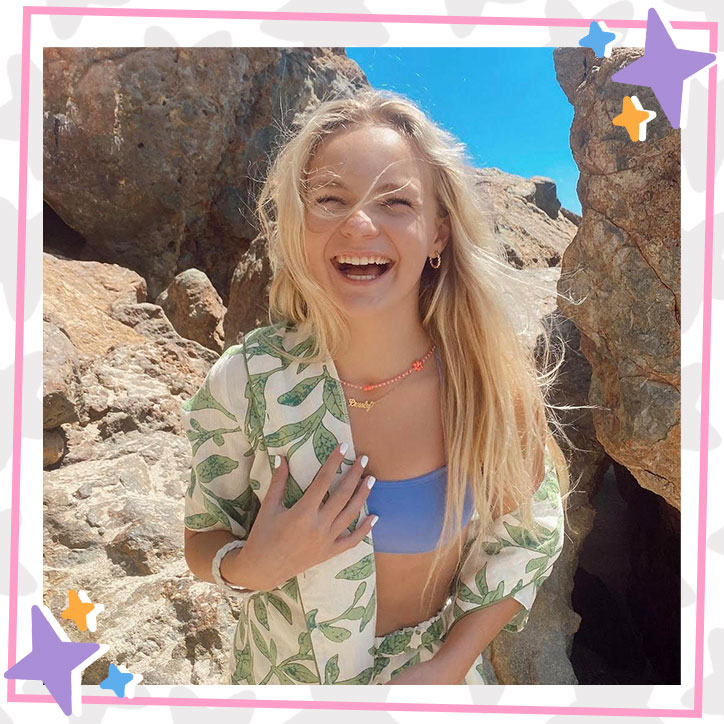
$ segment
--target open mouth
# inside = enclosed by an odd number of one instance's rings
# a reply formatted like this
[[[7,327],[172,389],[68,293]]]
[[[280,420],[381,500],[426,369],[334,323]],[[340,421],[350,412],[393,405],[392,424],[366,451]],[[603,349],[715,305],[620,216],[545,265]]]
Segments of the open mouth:
[[[336,257],[332,259],[333,266],[347,279],[354,281],[372,281],[380,278],[393,266],[393,262],[389,260],[385,260],[378,258],[373,261],[364,258],[352,261],[344,256],[345,261],[340,261],[340,257]]]

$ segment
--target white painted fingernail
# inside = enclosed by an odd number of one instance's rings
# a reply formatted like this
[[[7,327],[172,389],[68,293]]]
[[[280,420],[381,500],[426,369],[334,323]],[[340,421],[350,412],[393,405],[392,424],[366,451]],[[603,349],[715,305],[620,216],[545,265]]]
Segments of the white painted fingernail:
[[[379,516],[375,515],[372,520],[371,525],[371,527],[375,527],[374,526],[377,522],[379,520]]]
[[[345,455],[348,449],[348,443],[344,443],[340,446],[339,451],[342,455]]]
[[[371,489],[376,481],[376,478],[373,476],[369,476],[367,483],[368,488]]]
[[[274,464],[274,469],[278,469],[280,467],[281,463],[281,456],[276,454]]]
[[[364,455],[363,455],[361,459],[361,464],[363,468],[367,466],[368,462],[368,456]]]

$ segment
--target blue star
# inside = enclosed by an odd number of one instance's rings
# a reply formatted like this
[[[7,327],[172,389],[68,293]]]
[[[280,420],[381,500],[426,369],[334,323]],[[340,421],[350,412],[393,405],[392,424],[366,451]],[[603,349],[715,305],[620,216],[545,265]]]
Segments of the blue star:
[[[617,34],[607,31],[604,23],[592,21],[589,27],[589,33],[579,40],[579,46],[591,48],[598,57],[610,57],[611,51],[611,44],[618,38]]]
[[[117,666],[110,664],[109,667],[108,676],[98,685],[103,689],[110,689],[115,693],[117,697],[122,698],[125,696],[125,691],[126,685],[133,681],[134,675],[120,670]]]

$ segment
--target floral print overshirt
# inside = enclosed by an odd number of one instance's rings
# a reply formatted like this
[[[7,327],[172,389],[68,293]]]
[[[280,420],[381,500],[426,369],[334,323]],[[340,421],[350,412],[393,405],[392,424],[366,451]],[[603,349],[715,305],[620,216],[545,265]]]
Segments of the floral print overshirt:
[[[192,454],[190,478],[185,499],[185,527],[194,531],[226,530],[241,539],[247,536],[272,478],[272,455],[283,454],[290,464],[284,503],[291,508],[337,444],[348,442],[348,454],[330,489],[334,489],[356,457],[344,393],[332,360],[311,364],[288,362],[271,347],[269,342],[300,355],[311,354],[313,339],[300,333],[295,326],[281,323],[249,332],[240,344],[229,347],[212,366],[199,390],[180,407]],[[357,546],[303,572],[273,591],[241,593],[241,613],[233,638],[230,662],[231,684],[368,684],[373,677],[375,660],[376,582],[372,531]],[[535,538],[524,528],[515,512],[498,518],[480,559],[470,560],[467,544],[451,590],[453,605],[447,607],[446,632],[459,618],[511,595],[524,606],[504,629],[518,632],[525,626],[533,600],[559,555],[563,540],[563,512],[558,480],[550,455],[546,450],[546,473],[534,495]],[[389,641],[390,655],[406,642]],[[467,543],[476,533],[474,513]],[[365,510],[350,527],[350,531],[369,513]],[[428,637],[438,639],[441,631],[429,631]]]

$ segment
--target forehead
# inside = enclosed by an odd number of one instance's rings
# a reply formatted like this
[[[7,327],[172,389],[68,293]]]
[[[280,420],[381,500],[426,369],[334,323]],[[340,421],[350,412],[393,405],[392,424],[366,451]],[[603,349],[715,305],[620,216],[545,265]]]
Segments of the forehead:
[[[312,186],[341,182],[346,184],[356,182],[368,184],[376,179],[379,186],[408,183],[422,191],[432,188],[432,175],[428,166],[421,158],[414,145],[391,127],[367,125],[337,132],[322,142],[310,158],[307,167],[307,179]]]

